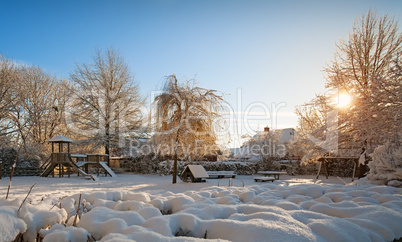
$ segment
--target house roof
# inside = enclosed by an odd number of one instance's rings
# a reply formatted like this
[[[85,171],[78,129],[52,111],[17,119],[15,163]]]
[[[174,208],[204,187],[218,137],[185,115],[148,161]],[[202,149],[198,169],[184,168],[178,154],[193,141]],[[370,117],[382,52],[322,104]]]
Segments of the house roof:
[[[66,137],[60,135],[55,137],[54,137],[48,140],[48,142],[57,143],[72,143],[74,142],[70,139]]]
[[[186,167],[188,167],[192,174],[193,174],[194,178],[208,178],[209,176],[208,174],[202,165],[189,165]]]

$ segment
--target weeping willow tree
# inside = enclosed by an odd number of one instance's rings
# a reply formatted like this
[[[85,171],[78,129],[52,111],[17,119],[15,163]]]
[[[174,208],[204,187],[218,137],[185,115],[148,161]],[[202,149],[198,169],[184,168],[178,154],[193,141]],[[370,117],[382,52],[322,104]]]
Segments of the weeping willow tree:
[[[217,136],[215,130],[216,121],[220,116],[219,111],[221,111],[223,99],[215,90],[210,90],[198,87],[191,81],[187,81],[181,84],[179,84],[175,75],[170,75],[167,79],[162,93],[155,98],[154,103],[156,108],[155,127],[156,134],[153,137],[154,143],[170,146],[165,155],[173,155],[174,159],[173,176],[172,183],[176,183],[177,173],[177,166],[178,154],[189,159],[196,158],[205,155],[211,155],[215,152],[217,152],[216,145]]]

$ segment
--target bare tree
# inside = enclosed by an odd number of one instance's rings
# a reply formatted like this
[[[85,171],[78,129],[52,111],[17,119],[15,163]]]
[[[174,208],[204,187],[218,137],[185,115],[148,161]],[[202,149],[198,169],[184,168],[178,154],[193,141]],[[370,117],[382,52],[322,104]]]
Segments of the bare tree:
[[[178,154],[182,153],[187,153],[187,158],[191,155],[204,155],[206,153],[198,154],[195,145],[202,147],[209,145],[210,147],[216,143],[216,136],[214,124],[214,120],[220,116],[219,112],[222,108],[221,103],[223,101],[222,97],[213,90],[205,89],[195,86],[193,82],[188,81],[179,85],[175,75],[167,77],[163,93],[155,98],[156,113],[154,142],[164,144],[171,144],[173,147],[174,162],[172,183],[176,183],[177,171],[177,164]]]
[[[25,142],[41,144],[45,144],[47,140],[54,136],[58,127],[62,121],[62,115],[66,97],[64,96],[63,87],[60,81],[53,76],[44,72],[41,68],[33,66],[31,67],[24,66],[20,68],[21,74],[14,91],[18,98],[19,102],[15,104],[13,110],[14,112],[13,121],[19,128],[21,136]],[[29,133],[25,131],[29,129]]]
[[[353,26],[353,30],[349,35],[347,40],[342,40],[337,45],[337,50],[333,62],[327,66],[325,70],[327,77],[326,86],[331,90],[347,93],[353,97],[353,101],[345,113],[343,120],[349,122],[350,130],[355,141],[362,143],[366,141],[375,145],[388,140],[396,141],[400,139],[398,134],[400,131],[402,103],[400,63],[400,56],[402,52],[402,35],[399,31],[398,24],[394,19],[387,16],[378,17],[374,12],[370,11],[366,14],[356,20]]]
[[[402,118],[401,114],[402,106],[401,67],[400,56],[402,52],[402,35],[399,31],[398,22],[386,15],[378,18],[374,12],[370,11],[356,20],[346,40],[341,40],[337,45],[337,49],[334,60],[325,68],[327,93],[325,96],[318,96],[306,105],[298,107],[296,112],[299,117],[299,138],[297,139],[299,150],[303,150],[304,160],[315,159],[321,155],[328,154],[328,150],[322,149],[321,142],[313,142],[311,137],[326,141],[329,130],[329,113],[336,113],[337,128],[336,126],[338,148],[342,149],[357,150],[363,146],[367,149],[372,151],[375,146],[387,141],[400,142]],[[334,100],[342,92],[351,95],[352,101],[348,106],[341,108],[334,105]]]
[[[9,118],[13,101],[13,88],[14,84],[18,79],[18,73],[17,68],[15,63],[8,59],[0,56],[0,136],[5,136],[16,131],[16,130]]]
[[[324,139],[325,137],[325,132],[327,124],[328,113],[332,111],[332,107],[330,106],[330,102],[328,97],[324,95],[317,95],[314,99],[309,102],[304,104],[296,107],[295,113],[299,116],[299,122],[298,120],[299,127],[298,131],[299,135],[303,136],[312,135],[317,138]]]
[[[350,129],[352,128],[346,120],[341,121],[339,116],[343,115],[343,110],[338,110],[337,105],[333,103],[332,94],[327,94],[325,95],[316,95],[316,97],[309,102],[297,107],[295,113],[299,116],[297,133],[298,135],[290,146],[292,147],[293,151],[302,157],[302,161],[316,160],[325,155],[337,155],[338,148],[350,146],[352,138],[350,134]]]
[[[2,135],[8,135],[7,140],[17,142],[19,136],[24,144],[31,143],[44,144],[47,140],[53,136],[61,122],[64,95],[59,92],[62,88],[59,80],[45,72],[40,67],[21,65],[6,59],[1,59],[1,82],[0,86],[1,92],[0,118]]]
[[[69,75],[74,84],[72,92],[73,96],[69,104],[70,108],[67,120],[69,128],[81,134],[86,137],[88,142],[92,142],[95,147],[102,146],[105,148],[105,154],[110,154],[112,146],[117,147],[118,140],[124,136],[135,135],[135,132],[142,122],[141,113],[141,108],[143,104],[143,100],[140,96],[138,85],[134,84],[133,79],[129,72],[129,68],[120,55],[114,49],[108,49],[103,53],[98,49],[92,57],[92,63],[88,64],[77,64],[75,70]]]
[[[280,160],[285,154],[286,149],[284,144],[280,144],[280,138],[281,134],[280,130],[268,130],[270,131],[257,132],[257,134],[249,139],[248,141],[244,143],[242,147],[248,149],[248,155],[250,155],[258,158],[259,162],[257,169],[270,170],[272,169],[274,162]]]

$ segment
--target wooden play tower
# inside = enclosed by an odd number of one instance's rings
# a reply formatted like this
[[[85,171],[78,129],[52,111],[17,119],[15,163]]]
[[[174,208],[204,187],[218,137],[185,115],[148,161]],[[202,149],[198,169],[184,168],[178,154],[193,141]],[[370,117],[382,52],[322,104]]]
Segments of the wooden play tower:
[[[59,177],[63,177],[66,172],[69,178],[71,173],[76,173],[81,174],[94,180],[94,177],[80,169],[76,163],[72,160],[70,152],[70,145],[73,141],[66,137],[60,135],[47,141],[52,144],[52,152],[50,156],[46,162],[41,166],[42,172],[41,176],[46,177],[52,173],[53,178],[55,174],[55,170],[58,171]],[[58,145],[58,152],[55,152],[55,144]],[[64,147],[65,144],[67,144],[67,152],[65,152]]]

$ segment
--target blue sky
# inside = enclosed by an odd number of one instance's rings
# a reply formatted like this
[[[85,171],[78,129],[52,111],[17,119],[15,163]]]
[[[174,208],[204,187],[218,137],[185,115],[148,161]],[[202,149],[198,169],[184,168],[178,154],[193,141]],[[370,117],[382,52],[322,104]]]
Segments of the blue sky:
[[[165,76],[175,73],[179,79],[196,78],[199,86],[221,91],[233,109],[236,120],[241,120],[236,131],[241,135],[268,126],[275,128],[296,127],[297,119],[294,113],[295,105],[300,105],[313,98],[314,94],[324,91],[323,67],[333,58],[335,43],[346,36],[355,18],[367,12],[370,8],[380,15],[388,13],[401,22],[402,10],[402,1],[397,0],[365,1],[361,0],[347,1],[265,1],[209,0],[125,1],[121,0],[111,1],[98,0],[86,1],[8,1],[0,0],[0,54],[23,63],[37,65],[60,78],[68,78],[76,63],[88,62],[95,48],[105,49],[111,47],[119,51],[128,64],[135,79],[139,84],[142,95],[149,99],[154,91],[160,89]],[[245,119],[242,115],[246,111],[255,116],[248,115],[249,128],[244,126]],[[264,108],[269,111],[278,110],[275,115],[263,115]]]

